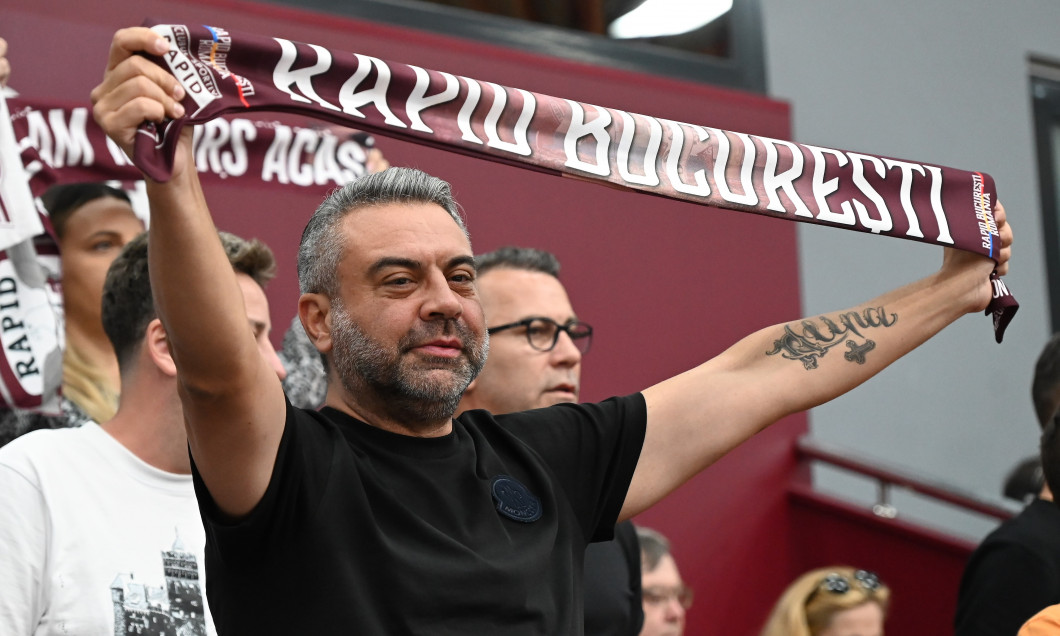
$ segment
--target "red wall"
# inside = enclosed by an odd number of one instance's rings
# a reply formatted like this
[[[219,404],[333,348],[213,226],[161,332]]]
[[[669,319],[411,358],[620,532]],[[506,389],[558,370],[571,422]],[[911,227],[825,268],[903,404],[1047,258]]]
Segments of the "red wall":
[[[594,186],[381,138],[378,144],[393,164],[414,166],[450,180],[465,209],[477,252],[511,243],[541,247],[557,253],[564,265],[564,279],[579,315],[596,328],[596,342],[583,367],[585,399],[636,391],[704,361],[750,331],[800,315],[794,224]],[[788,106],[773,100],[707,86],[598,68],[435,35],[253,4],[115,0],[93,3],[51,0],[8,0],[0,9],[0,35],[9,40],[13,84],[25,97],[68,101],[84,99],[101,76],[112,31],[146,18],[204,23],[300,40],[592,103],[684,121],[779,138],[790,138]],[[806,429],[802,414],[764,432],[637,520],[671,536],[682,572],[696,590],[697,601],[689,616],[689,634],[750,634],[757,628],[783,583],[777,572],[787,572],[785,484],[794,470],[793,440]],[[303,223],[323,195],[261,193],[219,185],[207,193],[220,228],[260,238],[272,246],[280,258],[282,272],[269,291],[277,337],[294,313],[296,295],[293,256]]]
[[[892,591],[891,607],[886,627],[888,633],[906,636],[929,636],[952,633],[960,578],[974,545],[896,519],[892,520],[877,517],[870,512],[813,492],[806,483],[795,483],[790,494],[791,522],[789,538],[791,542],[791,568],[789,578],[811,569],[836,564],[844,564],[875,571]]]

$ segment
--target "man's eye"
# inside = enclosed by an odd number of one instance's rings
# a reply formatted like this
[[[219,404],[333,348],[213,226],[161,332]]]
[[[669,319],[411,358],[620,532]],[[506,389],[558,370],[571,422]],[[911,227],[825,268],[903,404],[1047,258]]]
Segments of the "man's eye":
[[[399,277],[388,280],[386,284],[389,285],[400,286],[410,284],[412,283],[412,279],[405,277]]]
[[[117,243],[113,241],[109,240],[104,240],[92,244],[90,249],[93,251],[107,251],[117,247]]]

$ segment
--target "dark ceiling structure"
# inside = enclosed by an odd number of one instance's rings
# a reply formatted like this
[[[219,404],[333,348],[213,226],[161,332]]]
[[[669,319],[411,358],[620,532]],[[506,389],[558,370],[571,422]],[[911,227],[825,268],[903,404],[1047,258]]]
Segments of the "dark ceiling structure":
[[[568,29],[605,36],[609,24],[641,5],[644,0],[423,0],[430,3]],[[728,57],[729,32],[731,27],[728,13],[713,22],[696,30],[678,35],[640,39],[639,41],[720,57]]]
[[[614,39],[607,36],[607,26],[645,0],[258,0],[342,16],[392,24],[481,41],[587,63],[762,93],[766,90],[761,23],[758,0],[733,0],[732,9],[717,19],[703,26],[681,34],[631,39]]]

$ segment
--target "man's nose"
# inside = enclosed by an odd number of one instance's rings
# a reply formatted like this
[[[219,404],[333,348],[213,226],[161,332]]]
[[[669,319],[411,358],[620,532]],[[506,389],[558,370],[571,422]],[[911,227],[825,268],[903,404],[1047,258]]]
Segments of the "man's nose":
[[[685,609],[678,598],[674,597],[669,597],[666,602],[666,619],[671,622],[681,620],[685,614]]]
[[[550,353],[552,357],[552,363],[558,366],[573,366],[581,362],[582,354],[576,344],[567,332],[560,330],[556,344]]]
[[[272,342],[266,341],[267,342],[262,353],[264,357],[272,369],[276,372],[278,377],[282,381],[286,378],[287,372],[283,364],[271,343]]]
[[[461,315],[463,308],[460,295],[450,287],[444,273],[439,272],[431,275],[425,282],[424,299],[421,308],[421,317],[425,320],[435,320],[439,318],[452,319]]]

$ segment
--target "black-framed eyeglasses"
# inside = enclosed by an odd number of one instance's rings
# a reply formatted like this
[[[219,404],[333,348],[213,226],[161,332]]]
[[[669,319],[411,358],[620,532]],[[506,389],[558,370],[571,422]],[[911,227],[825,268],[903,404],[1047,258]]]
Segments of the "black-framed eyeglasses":
[[[871,595],[877,591],[882,585],[877,574],[866,570],[858,570],[854,572],[852,581],[842,574],[834,572],[826,575],[806,600],[807,605],[819,592],[826,592],[839,595],[845,594],[852,589],[852,585],[856,583]]]
[[[556,346],[560,332],[566,332],[576,347],[582,354],[586,354],[591,346],[593,330],[589,324],[575,320],[571,320],[562,325],[551,319],[544,317],[532,317],[518,321],[494,327],[488,328],[487,332],[492,335],[501,331],[517,328],[524,328],[527,340],[531,347],[542,352],[550,351]]]

